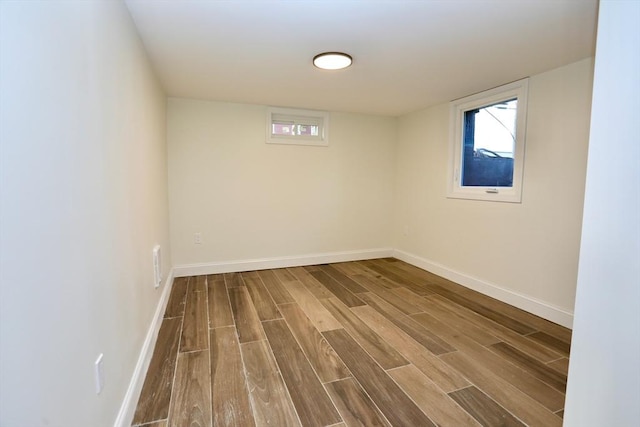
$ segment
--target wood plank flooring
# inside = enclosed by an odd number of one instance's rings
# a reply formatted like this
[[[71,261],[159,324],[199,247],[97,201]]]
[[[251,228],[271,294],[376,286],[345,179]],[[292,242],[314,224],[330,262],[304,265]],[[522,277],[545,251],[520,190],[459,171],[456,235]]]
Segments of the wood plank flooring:
[[[132,426],[199,426],[318,426],[344,427],[361,426],[562,426],[571,331],[398,260],[389,258],[325,265],[190,277],[175,279],[145,382],[136,409]]]

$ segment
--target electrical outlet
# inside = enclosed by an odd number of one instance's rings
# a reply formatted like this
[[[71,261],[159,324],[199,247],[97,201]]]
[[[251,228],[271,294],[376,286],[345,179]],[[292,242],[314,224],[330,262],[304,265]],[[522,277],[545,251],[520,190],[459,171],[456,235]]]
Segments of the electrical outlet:
[[[202,244],[202,233],[201,233],[197,232],[199,233],[194,233],[194,244]]]
[[[96,394],[100,394],[104,386],[104,377],[103,358],[103,354],[101,353],[96,360],[94,366],[95,380]]]

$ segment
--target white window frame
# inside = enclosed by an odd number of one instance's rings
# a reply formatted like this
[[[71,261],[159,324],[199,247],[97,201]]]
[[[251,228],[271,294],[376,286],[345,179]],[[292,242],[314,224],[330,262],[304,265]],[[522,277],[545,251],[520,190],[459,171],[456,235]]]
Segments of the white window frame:
[[[270,144],[304,145],[317,146],[328,146],[329,142],[329,113],[324,111],[272,107],[267,107],[266,130],[266,142]],[[317,125],[319,128],[319,132],[318,136],[301,135],[281,135],[273,134],[272,130],[274,121],[288,121],[297,124]]]
[[[528,78],[450,102],[450,127],[449,172],[447,197],[451,198],[519,203],[522,199],[522,187],[524,164],[528,87]],[[516,136],[514,154],[513,182],[511,187],[462,186],[462,174],[464,126],[464,112],[483,107],[517,98]]]

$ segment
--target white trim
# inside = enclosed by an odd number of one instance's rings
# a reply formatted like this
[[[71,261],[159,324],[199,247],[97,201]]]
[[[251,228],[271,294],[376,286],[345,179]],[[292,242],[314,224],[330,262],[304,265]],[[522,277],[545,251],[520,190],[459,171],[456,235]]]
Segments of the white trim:
[[[499,286],[454,270],[440,264],[400,250],[389,248],[379,248],[367,250],[338,252],[306,255],[245,260],[180,265],[173,268],[173,277],[226,273],[290,267],[361,260],[390,257],[394,257],[418,267],[453,281],[461,285],[566,327],[572,329],[573,319],[573,313],[549,303]]]
[[[403,251],[395,249],[392,256],[398,259],[438,275],[483,294],[489,296],[543,318],[571,329],[573,322],[573,313],[549,303],[499,286],[459,272],[437,263]]]
[[[114,423],[114,427],[127,427],[131,426],[136,407],[153,353],[157,339],[158,334],[165,312],[173,282],[174,274],[173,269],[169,273],[152,321],[146,336],[128,388],[118,415]]]
[[[248,271],[299,266],[353,261],[389,257],[395,252],[390,248],[379,248],[366,250],[337,252],[305,255],[301,256],[293,256],[245,260],[217,262],[181,265],[174,267],[173,272],[176,277]]]

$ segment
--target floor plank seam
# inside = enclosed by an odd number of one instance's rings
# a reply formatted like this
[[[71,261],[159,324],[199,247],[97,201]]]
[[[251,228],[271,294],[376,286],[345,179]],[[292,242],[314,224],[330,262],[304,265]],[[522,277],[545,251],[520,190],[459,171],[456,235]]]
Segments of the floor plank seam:
[[[502,405],[494,400],[491,396],[486,393],[480,388],[476,386],[473,386],[488,399],[492,401],[503,410],[508,414],[509,414],[513,417],[518,421],[524,425],[522,426],[526,426],[528,425],[524,422],[525,421],[520,419],[514,414]]]
[[[287,396],[287,397],[294,407],[296,416],[300,425],[304,427],[304,425],[296,407],[292,398],[291,393],[282,374],[282,372],[274,353],[272,346],[267,337],[265,339],[266,343],[270,353],[274,360],[278,375],[281,379],[284,386],[284,390]],[[265,336],[266,337],[266,333]]]
[[[168,422],[168,419],[166,418],[162,419],[160,419],[152,421],[142,424],[136,424],[131,427],[142,427],[151,426],[157,423],[160,423],[164,421]]]
[[[251,413],[252,411],[252,417],[255,423],[257,409],[255,408],[255,404],[251,398],[251,394],[253,390],[250,390],[249,383],[249,376],[248,374],[243,351],[242,350],[242,345],[239,341],[239,336],[238,338],[237,330],[234,328],[235,333],[242,366],[242,372],[245,383],[245,387],[249,395],[248,397]]]
[[[429,420],[436,426],[438,426],[438,424],[428,413],[424,411],[418,403],[402,386],[392,375],[388,375],[391,380],[404,392],[411,401],[415,404],[418,409],[422,411]],[[391,370],[398,370],[410,365],[406,365],[404,366],[398,367]],[[390,371],[387,371],[387,375],[388,373]]]
[[[167,427],[171,427],[170,422],[172,416],[172,412],[171,408],[172,408],[175,397],[175,388],[177,372],[178,362],[178,357],[180,353],[180,349],[182,342],[182,332],[184,324],[184,316],[182,316],[181,319],[179,331],[177,348],[176,361],[174,368],[173,378],[172,383],[170,395],[167,422]],[[185,298],[186,301],[186,295]]]
[[[369,357],[373,359],[378,366],[384,371],[386,371],[386,370],[376,359],[346,328],[343,328],[351,337],[365,352]],[[395,368],[402,367],[408,365],[410,362],[403,357],[405,356],[400,356],[408,363],[402,364],[404,365],[395,366]],[[371,331],[376,336],[381,340],[379,341],[384,341],[380,335],[375,332],[370,328],[367,326]],[[355,313],[348,307],[347,309],[355,316],[357,317],[357,314]]]
[[[375,409],[378,411],[377,415],[382,417],[390,426],[391,424],[375,402],[358,381],[355,377],[354,377],[352,373],[350,377],[341,379],[323,384],[324,388],[336,409],[339,411],[338,406],[335,401],[331,394],[327,389],[327,385],[336,382],[344,381],[346,379],[352,379],[364,394],[372,405],[374,405]],[[343,421],[344,425],[347,425],[343,415],[341,414]],[[342,423],[337,423],[335,425],[339,425]]]
[[[209,373],[208,384],[209,382],[209,394],[208,399],[211,415],[211,423],[213,427],[215,416],[213,412],[213,378],[211,354],[212,349],[211,342],[211,333],[209,329],[211,322],[209,307],[209,276],[205,276],[204,286],[206,303],[205,304],[206,321],[207,351],[207,365]],[[225,288],[226,291],[226,285]]]

